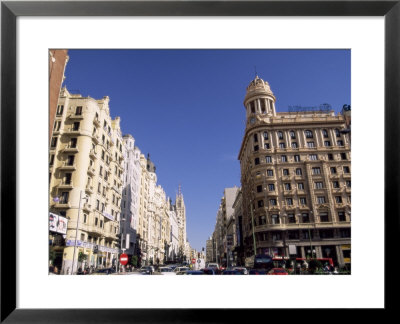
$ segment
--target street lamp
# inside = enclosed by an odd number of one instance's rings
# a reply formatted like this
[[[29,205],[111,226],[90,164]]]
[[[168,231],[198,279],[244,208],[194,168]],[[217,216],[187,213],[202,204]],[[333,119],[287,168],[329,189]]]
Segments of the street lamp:
[[[73,257],[72,269],[71,274],[75,273],[74,272],[75,264],[76,244],[77,246],[78,231],[80,215],[81,205],[82,199],[82,195],[83,191],[80,191],[80,195],[78,209],[77,221],[76,228],[75,239]],[[88,201],[89,197],[89,196],[85,195],[84,200]]]

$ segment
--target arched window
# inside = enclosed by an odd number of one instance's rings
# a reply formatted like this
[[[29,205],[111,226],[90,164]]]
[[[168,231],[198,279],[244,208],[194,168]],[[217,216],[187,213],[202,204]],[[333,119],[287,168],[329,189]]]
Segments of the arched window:
[[[251,104],[250,105],[251,113],[255,113],[255,102],[253,101],[249,103]]]
[[[263,99],[260,100],[261,111],[262,113],[266,113],[265,100]]]
[[[341,135],[339,129],[335,129],[334,132],[335,130],[336,137],[341,137]]]
[[[283,135],[282,131],[278,131],[277,133],[278,137],[280,140],[283,139]]]
[[[268,140],[268,132],[264,132],[263,134],[264,138],[264,140]]]
[[[294,131],[293,130],[289,132],[291,139],[296,139],[296,136]]]
[[[328,135],[328,131],[325,129],[323,129],[322,132],[324,138],[328,138],[329,136]]]
[[[256,134],[252,135],[254,136],[254,142],[258,142],[258,135]]]
[[[305,130],[305,134],[306,138],[313,138],[313,132],[310,130]]]

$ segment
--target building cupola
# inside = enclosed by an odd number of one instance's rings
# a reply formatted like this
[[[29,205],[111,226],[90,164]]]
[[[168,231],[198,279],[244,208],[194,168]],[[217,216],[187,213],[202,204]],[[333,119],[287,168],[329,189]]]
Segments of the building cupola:
[[[244,104],[246,111],[246,117],[248,118],[255,117],[255,115],[276,116],[275,103],[276,99],[272,91],[268,82],[260,78],[256,75],[255,79],[251,81],[249,85],[246,90],[246,95],[244,100]]]

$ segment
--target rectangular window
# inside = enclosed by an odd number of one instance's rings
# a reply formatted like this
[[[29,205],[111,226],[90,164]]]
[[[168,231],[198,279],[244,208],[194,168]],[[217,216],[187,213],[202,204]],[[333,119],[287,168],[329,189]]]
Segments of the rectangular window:
[[[62,204],[67,204],[69,199],[69,192],[62,192],[60,202]]]
[[[338,212],[339,223],[340,222],[345,222],[346,220],[345,212],[340,211],[341,212]]]
[[[347,166],[343,166],[343,172],[346,174],[350,173],[350,168]]]
[[[285,183],[284,186],[285,190],[291,190],[291,184],[289,183]]]
[[[342,197],[340,196],[335,196],[335,199],[336,203],[342,203]]]
[[[263,133],[264,139],[264,140],[268,140],[268,134],[269,133],[265,132]]]
[[[312,148],[316,147],[315,146],[315,143],[312,141],[308,142],[307,143],[307,147]]]
[[[273,176],[274,174],[273,175],[273,170],[267,170],[267,176]]]
[[[289,206],[293,205],[293,199],[291,198],[287,198],[286,200],[286,204]]]
[[[273,157],[269,156],[264,157],[266,158],[266,163],[272,163],[272,158]]]
[[[298,183],[298,189],[300,190],[304,190],[304,183]]]
[[[95,226],[99,225],[98,224],[98,218],[95,218]]]
[[[98,200],[96,200],[96,209],[99,210],[100,210],[100,201]]]
[[[320,204],[324,204],[325,202],[325,197],[323,196],[318,196],[317,199],[317,203]]]
[[[270,202],[270,206],[276,206],[277,204],[277,203],[276,199],[270,199],[269,202]]]
[[[80,126],[80,122],[74,122],[73,125],[73,129],[71,130],[75,131],[78,131]]]
[[[283,175],[286,176],[290,175],[289,174],[289,169],[283,169],[282,172],[283,170]]]
[[[351,181],[347,180],[349,181],[346,181],[346,187],[351,188]]]
[[[328,147],[332,146],[331,145],[330,141],[324,141],[324,146]]]
[[[260,163],[259,158],[255,158],[254,163],[256,164],[254,165],[259,165]]]
[[[342,140],[338,140],[337,143],[338,146],[344,146],[343,143],[343,141]]]
[[[280,223],[279,220],[279,215],[275,214],[271,216],[271,217],[272,224],[276,224],[275,225]],[[272,235],[277,234],[279,233],[275,233]],[[279,234],[280,236],[280,233]]]
[[[340,237],[343,238],[347,238],[351,237],[351,229],[347,228],[342,228],[344,229],[340,229]]]
[[[281,162],[287,162],[287,156],[286,155],[282,155],[281,158]]]
[[[100,220],[100,228],[103,228],[103,222],[104,221]]]
[[[300,162],[300,155],[294,155],[294,158],[295,162]]]
[[[336,167],[332,167],[330,168],[331,174],[336,174],[337,172]]]
[[[258,142],[258,135],[256,134],[254,134],[254,142]]]
[[[340,153],[342,161],[343,160],[347,160],[347,156],[346,153]]]
[[[329,220],[328,213],[320,213],[320,222],[329,222]]]
[[[256,188],[256,189],[258,193],[262,192],[262,186],[260,185],[259,184]]]
[[[66,173],[65,176],[65,184],[71,184],[71,182],[72,174],[70,173]]]
[[[254,151],[258,151],[259,150],[259,146],[257,145],[254,146]]]
[[[82,115],[82,106],[78,106],[77,105],[75,114],[78,115]]]
[[[266,217],[267,216],[263,215],[259,217],[259,225],[265,225],[266,223]]]
[[[105,155],[105,151],[103,150],[102,153],[101,158],[104,162]]]
[[[69,155],[67,158],[67,165],[69,166],[73,166],[74,162],[74,155]]]
[[[293,240],[294,239],[299,239],[299,232],[297,231],[288,231],[288,238]]]
[[[291,145],[292,148],[298,148],[298,146],[297,142],[292,142]]]
[[[309,215],[308,213],[302,213],[302,223],[308,223],[310,222]]]
[[[51,145],[50,146],[51,148],[55,148],[57,145],[57,143],[58,137],[53,137],[51,141]]]
[[[279,143],[279,148],[282,149],[286,148],[285,143]]]
[[[62,105],[58,105],[57,110],[56,116],[57,114],[57,116],[61,116],[63,113],[64,106]]]
[[[302,173],[302,169],[300,168],[296,168],[296,175],[300,175],[301,177]]]
[[[71,148],[76,148],[77,146],[77,138],[71,138],[70,145]]]
[[[275,185],[273,184],[268,184],[268,187],[269,191],[275,191]]]
[[[306,205],[307,203],[306,198],[304,197],[300,197],[299,200],[300,200],[300,204],[302,205]]]
[[[323,182],[315,182],[315,189],[323,189]]]
[[[310,154],[309,157],[310,160],[318,160],[317,154]]]
[[[340,188],[340,185],[338,181],[334,181],[332,182],[333,188]]]
[[[264,204],[263,200],[259,200],[257,203],[259,209],[260,208],[264,206]]]
[[[296,219],[294,214],[288,214],[288,222],[292,224],[292,223],[296,223]]]
[[[328,156],[328,160],[334,160],[333,155],[334,154],[329,153]]]
[[[270,149],[270,144],[269,143],[265,143],[264,146],[265,149]]]
[[[55,155],[53,154],[51,154],[50,157],[49,165],[52,166],[54,163],[54,159]]]
[[[312,170],[312,174],[316,175],[321,174],[321,170],[320,167],[313,167]]]

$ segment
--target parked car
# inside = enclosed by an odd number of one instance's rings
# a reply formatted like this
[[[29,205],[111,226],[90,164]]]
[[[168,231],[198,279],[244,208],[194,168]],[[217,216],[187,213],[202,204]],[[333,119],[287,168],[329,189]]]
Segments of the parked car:
[[[102,268],[104,269],[99,269],[95,270],[94,274],[97,275],[108,275],[114,272],[115,271],[111,268]]]
[[[171,267],[160,267],[159,270],[162,276],[163,275],[176,275],[176,274]]]
[[[206,267],[207,268],[218,268],[219,270],[220,267],[218,263],[208,263]]]
[[[179,272],[186,271],[190,270],[189,267],[176,267],[174,270],[174,272],[178,273]]]
[[[237,270],[224,270],[223,272],[222,270],[222,275],[243,275],[243,273]]]
[[[189,271],[184,271],[183,274],[186,275],[203,275],[205,274],[201,271],[197,270],[187,270]]]
[[[242,274],[247,275],[248,273],[248,272],[247,268],[243,267],[233,267],[232,271],[233,270],[236,270],[241,272]]]
[[[154,267],[150,266],[144,266],[140,268],[140,272],[144,274],[147,274],[152,275],[154,272]]]
[[[271,275],[288,275],[288,272],[283,268],[274,268],[272,269],[266,274]]]
[[[249,271],[249,275],[266,275],[268,273],[267,270],[263,269],[250,269]]]
[[[206,275],[216,275],[217,273],[217,269],[215,268],[204,268],[199,270],[201,271]]]

